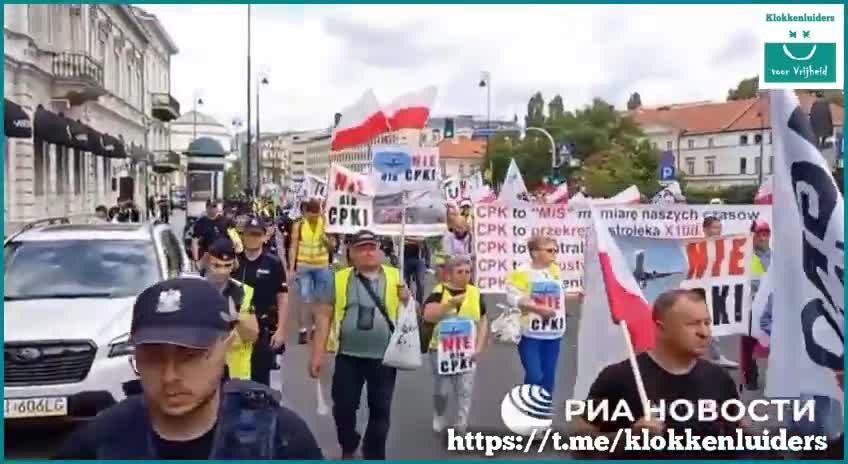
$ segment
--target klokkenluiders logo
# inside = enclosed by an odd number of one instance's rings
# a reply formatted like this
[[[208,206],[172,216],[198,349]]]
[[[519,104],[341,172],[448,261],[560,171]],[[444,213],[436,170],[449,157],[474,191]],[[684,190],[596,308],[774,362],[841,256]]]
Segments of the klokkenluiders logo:
[[[760,89],[783,88],[807,89],[842,88],[843,77],[842,42],[842,16],[822,13],[804,13],[800,14],[780,13],[767,13],[763,34],[763,68],[760,77]]]

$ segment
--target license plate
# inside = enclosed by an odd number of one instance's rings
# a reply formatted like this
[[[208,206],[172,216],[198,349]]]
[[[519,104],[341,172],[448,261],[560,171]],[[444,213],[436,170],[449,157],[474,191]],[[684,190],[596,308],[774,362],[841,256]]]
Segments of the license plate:
[[[4,399],[4,419],[29,418],[43,417],[64,416],[68,415],[68,409],[67,398],[63,397]]]

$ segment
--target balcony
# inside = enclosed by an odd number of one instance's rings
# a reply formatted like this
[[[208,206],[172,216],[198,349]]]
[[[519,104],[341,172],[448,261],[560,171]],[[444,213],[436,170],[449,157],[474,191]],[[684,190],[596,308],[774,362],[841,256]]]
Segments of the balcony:
[[[180,155],[172,151],[158,151],[154,153],[153,160],[153,171],[158,174],[165,174],[173,172],[180,169]]]
[[[71,105],[80,105],[88,101],[95,101],[106,93],[104,86],[104,73],[102,64],[86,53],[74,52],[62,52],[53,55],[52,69],[54,80],[54,97],[69,100]]]
[[[174,97],[167,93],[151,93],[152,106],[152,115],[157,119],[164,122],[168,122],[177,119],[180,115],[180,104]]]

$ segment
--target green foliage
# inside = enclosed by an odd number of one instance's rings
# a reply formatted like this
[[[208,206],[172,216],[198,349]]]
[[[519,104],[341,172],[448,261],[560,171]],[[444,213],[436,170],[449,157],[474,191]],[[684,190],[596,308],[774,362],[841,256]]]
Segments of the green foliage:
[[[758,189],[757,185],[744,185],[721,188],[720,187],[704,188],[690,187],[681,183],[681,189],[689,204],[707,204],[711,200],[715,198],[721,199],[728,204],[750,204],[752,203]]]
[[[744,79],[738,83],[736,89],[729,89],[727,99],[728,101],[735,100],[739,100],[757,97],[759,81],[758,75],[753,77]]]
[[[557,151],[566,144],[570,145],[573,157],[582,161],[594,159],[595,163],[588,162],[579,171],[564,167],[555,172],[551,173],[551,142],[541,133],[534,131],[527,132],[522,140],[515,140],[501,135],[492,139],[488,157],[484,161],[483,169],[493,166],[493,178],[496,185],[502,182],[511,159],[515,159],[523,174],[526,185],[531,190],[541,185],[545,177],[552,175],[563,179],[580,178],[592,195],[615,194],[635,183],[643,193],[652,194],[659,189],[657,178],[659,154],[644,138],[643,132],[631,118],[616,111],[614,106],[596,97],[591,104],[572,112],[564,112],[562,98],[557,96],[549,103],[547,117],[542,113],[545,106],[541,93],[537,92],[528,101],[528,115],[525,121],[529,127],[540,127],[546,129],[556,141]]]

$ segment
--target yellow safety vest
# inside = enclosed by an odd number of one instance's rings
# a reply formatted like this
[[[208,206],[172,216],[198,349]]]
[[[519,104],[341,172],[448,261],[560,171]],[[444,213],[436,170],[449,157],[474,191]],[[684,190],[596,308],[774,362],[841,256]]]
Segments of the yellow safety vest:
[[[758,280],[767,272],[761,261],[759,257],[755,253],[752,260],[752,277]]]
[[[237,332],[235,332],[235,340],[226,355],[226,359],[230,377],[234,379],[241,379],[250,380],[251,376],[251,359],[253,348],[253,342],[246,342],[241,339]],[[230,282],[240,287],[244,292],[241,306],[239,310],[241,320],[254,316],[252,306],[252,300],[254,291],[251,286],[240,282],[232,278]]]
[[[530,269],[518,269],[510,272],[507,276],[507,282],[514,287],[522,292],[525,296],[529,296],[531,290],[532,280],[530,274]],[[561,278],[560,270],[558,264],[554,261],[547,270],[554,280],[560,280]],[[528,323],[529,317],[527,313],[522,310],[522,318],[521,316],[522,325],[526,327]]]
[[[470,284],[466,286],[465,297],[456,316],[472,320],[476,323],[481,319],[480,292],[478,288]],[[438,349],[439,336],[438,338],[439,329],[437,324],[433,331],[429,347],[430,352]],[[444,288],[442,284],[438,284],[433,288],[433,293],[442,293],[442,299],[440,303],[444,304],[451,298]]]
[[[227,230],[227,234],[230,239],[233,243],[235,253],[239,254],[243,252],[243,244],[240,235],[238,231],[235,227],[229,227]]]
[[[329,254],[323,242],[324,232],[324,221],[322,217],[319,217],[314,230],[307,220],[304,219],[299,221],[299,240],[297,254],[297,263],[312,266],[329,266]]]
[[[338,350],[339,344],[339,334],[342,322],[345,316],[347,304],[347,292],[348,284],[353,273],[353,267],[348,267],[335,272],[335,305],[326,348],[328,352],[334,353]],[[397,288],[401,281],[399,269],[384,265],[383,264],[382,269],[386,279],[384,302],[387,311],[390,318],[393,322],[397,322],[398,311],[400,303]]]

